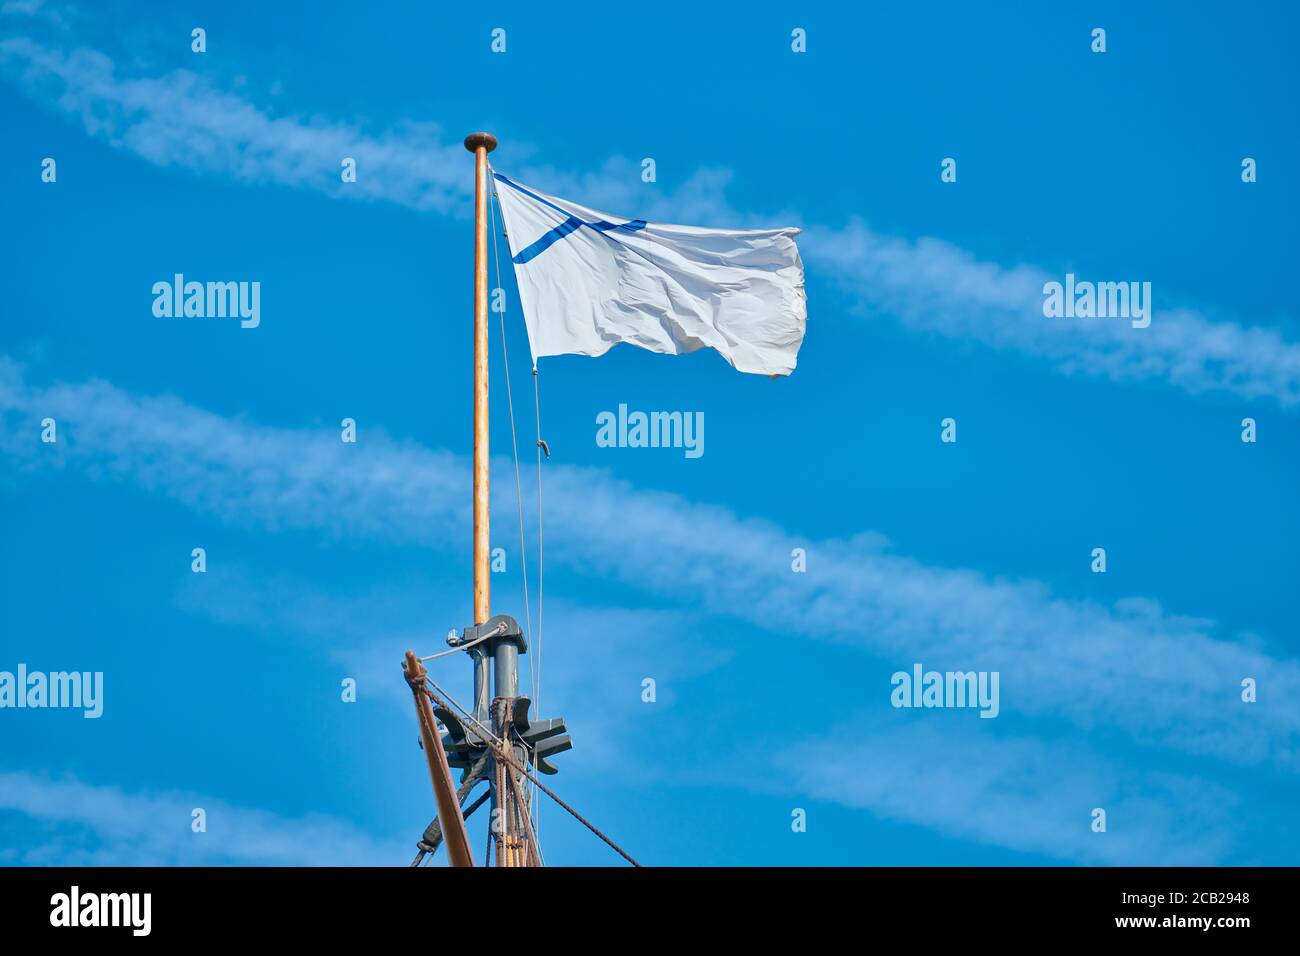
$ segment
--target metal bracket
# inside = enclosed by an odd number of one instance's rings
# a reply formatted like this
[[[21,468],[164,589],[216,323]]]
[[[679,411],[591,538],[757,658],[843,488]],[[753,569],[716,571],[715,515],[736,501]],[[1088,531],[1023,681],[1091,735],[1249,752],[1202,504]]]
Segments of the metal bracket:
[[[466,627],[458,639],[453,633],[448,635],[447,642],[449,646],[456,647],[465,645],[484,637],[490,638],[487,642],[490,654],[495,652],[496,645],[502,642],[514,643],[520,654],[528,653],[527,643],[519,623],[511,615],[495,615],[486,622]]]
[[[526,751],[529,763],[542,773],[550,775],[558,771],[549,759],[573,747],[563,718],[530,718],[531,701],[526,695],[509,698],[510,739],[512,743],[521,744]],[[495,658],[500,645],[512,644],[519,654],[527,653],[527,642],[518,621],[510,615],[494,615],[484,623],[468,626],[458,635],[453,631],[446,640],[450,647],[461,647],[481,640],[467,651],[472,655],[481,654],[484,659],[475,658],[476,668],[483,667],[481,679],[486,680],[486,657]],[[450,767],[470,769],[489,748],[482,732],[456,714],[436,706],[433,713],[447,730],[441,737]],[[475,717],[487,727],[494,726],[486,713],[480,714],[476,705]]]

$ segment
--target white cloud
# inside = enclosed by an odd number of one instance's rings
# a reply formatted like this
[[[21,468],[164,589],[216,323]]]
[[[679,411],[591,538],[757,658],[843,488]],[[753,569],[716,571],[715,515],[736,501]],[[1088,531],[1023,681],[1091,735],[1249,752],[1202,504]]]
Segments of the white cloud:
[[[72,777],[53,777],[20,771],[0,773],[0,810],[20,813],[39,824],[57,827],[57,837],[28,849],[11,851],[4,862],[34,865],[390,865],[414,855],[409,841],[377,841],[346,822],[313,812],[291,818],[259,810],[233,806],[209,797],[171,792],[130,792],[117,787],[91,785]],[[193,808],[205,809],[207,832],[193,833],[191,826]]]
[[[35,16],[41,9],[44,0],[7,0],[4,4],[0,6],[0,13],[18,15]]]
[[[1124,859],[1208,859],[1220,854],[1219,829],[1209,827],[1188,850],[1179,849],[1186,823],[1136,786],[1114,789],[1121,773],[1207,805],[1205,773],[1229,780],[1242,765],[1287,787],[1297,766],[1294,743],[1300,733],[1300,669],[1294,661],[1218,637],[1212,622],[1178,617],[1149,600],[1130,599],[1111,605],[1056,597],[1042,583],[993,580],[974,571],[931,567],[891,553],[876,535],[821,541],[798,540],[774,524],[664,493],[643,491],[596,470],[548,465],[546,479],[548,560],[697,609],[752,624],[772,636],[757,654],[804,653],[791,638],[839,642],[864,649],[863,683],[887,694],[889,672],[918,660],[931,668],[1001,671],[1001,727],[1026,718],[1056,743],[985,736],[971,742],[970,787],[954,790],[922,765],[926,730],[858,742],[860,761],[841,753],[830,785],[807,774],[790,779],[807,792],[963,836],[1075,858],[1093,859],[1100,846]],[[334,430],[277,429],[219,417],[170,398],[137,397],[101,381],[33,387],[14,363],[0,358],[0,441],[11,481],[52,466],[84,474],[90,480],[137,486],[237,524],[272,530],[293,528],[441,548],[467,538],[468,462],[370,431],[364,448],[341,445]],[[1112,794],[1147,834],[1099,845],[1074,843],[1072,799],[1085,802],[1097,791]],[[386,681],[395,665],[391,643],[418,635],[418,624],[398,618],[383,645],[361,641],[335,651]],[[1184,772],[1149,778],[1130,765],[1089,754],[1083,742],[1099,734],[1144,749]],[[291,602],[254,590],[248,598],[255,609],[281,603],[271,620],[310,630],[340,616],[330,601]],[[552,634],[619,631],[637,617],[654,631],[654,615],[596,609],[600,621],[554,606]],[[547,673],[578,682],[567,689],[552,682],[549,700],[565,702],[597,689],[583,660],[554,656]],[[60,420],[60,444],[40,444],[36,423],[47,414]],[[1259,680],[1260,702],[1241,703],[1239,681],[1247,675]],[[790,549],[797,544],[808,550],[808,573],[789,572]],[[909,785],[949,792],[946,801],[906,799]],[[1064,773],[1068,791],[1017,781]],[[834,734],[799,745],[809,750],[838,746]],[[890,759],[892,779],[872,782],[875,769]],[[597,735],[583,747],[612,753]],[[680,616],[662,626],[688,632]],[[997,777],[981,784],[979,765]],[[1012,811],[983,812],[992,803]]]
[[[560,758],[565,767],[629,779],[645,775],[635,749],[621,746],[650,713],[641,701],[641,679],[652,675],[659,685],[656,715],[678,705],[676,686],[722,666],[729,654],[690,638],[695,623],[686,611],[582,605],[552,593],[547,596],[545,629],[540,646],[536,630],[528,631],[521,600],[502,600],[507,592],[495,581],[493,594],[500,606],[514,608],[530,639],[529,653],[521,659],[521,690],[534,700],[533,717],[564,716],[575,736],[575,751]],[[179,608],[240,628],[253,628],[276,637],[300,641],[338,662],[371,695],[379,695],[395,707],[401,720],[413,723],[411,697],[399,669],[402,651],[410,647],[420,656],[446,650],[444,637],[449,627],[462,628],[467,622],[449,617],[446,610],[465,602],[448,593],[444,581],[416,579],[392,583],[354,593],[324,592],[311,582],[280,575],[265,576],[231,568],[210,568],[200,586],[189,577],[176,596]],[[431,675],[464,706],[472,706],[468,659],[454,654],[429,665]],[[543,664],[539,696],[531,672],[539,661]]]
[[[1048,360],[1064,374],[1084,373],[1120,382],[1159,379],[1193,394],[1220,389],[1248,399],[1270,398],[1287,408],[1300,404],[1300,345],[1286,341],[1276,329],[1244,326],[1230,321],[1213,321],[1193,309],[1156,307],[1156,315],[1148,329],[1133,328],[1128,321],[1109,319],[1048,319],[1042,315],[1043,283],[1064,278],[1027,264],[1009,268],[981,260],[951,243],[933,237],[912,241],[878,234],[857,219],[842,229],[810,227],[800,240],[809,261],[849,291],[867,316],[894,315],[910,328],[1024,353]]]
[[[182,68],[158,77],[122,77],[112,59],[96,49],[80,48],[69,51],[46,46],[26,36],[12,36],[0,41],[0,66],[16,76],[18,85],[31,97],[75,118],[89,134],[157,165],[226,176],[241,182],[317,189],[332,196],[386,200],[446,214],[464,210],[471,188],[463,145],[445,140],[437,125],[417,122],[372,135],[356,126],[315,117],[275,116],[239,95],[220,90],[202,76]],[[340,178],[343,157],[356,159],[360,173],[356,182],[345,186]]]
[[[774,632],[858,645],[889,661],[1002,672],[1003,711],[1065,718],[1084,731],[1098,725],[1120,728],[1134,741],[1233,762],[1296,769],[1294,741],[1300,732],[1300,665],[1218,636],[1212,622],[1180,617],[1143,598],[1106,604],[1058,598],[1039,582],[995,580],[971,570],[931,567],[890,552],[875,535],[817,542],[798,539],[766,520],[736,517],[730,510],[635,488],[599,470],[546,466],[547,558],[603,581],[611,579]],[[277,529],[302,528],[443,548],[468,534],[468,463],[457,456],[371,433],[364,450],[339,443],[335,432],[268,428],[221,418],[171,398],[136,397],[100,381],[41,389],[28,386],[16,364],[0,360],[0,445],[21,469],[54,466],[81,470],[94,479],[129,482],[237,524]],[[32,424],[47,414],[59,419],[60,445],[41,445]],[[795,545],[808,548],[808,573],[791,574],[788,555]],[[1247,706],[1238,698],[1244,676],[1260,682],[1260,702]],[[500,521],[514,504],[499,496]],[[510,463],[497,460],[504,481]]]
[[[865,315],[898,317],[907,327],[1043,358],[1063,373],[1096,376],[1120,382],[1158,380],[1193,394],[1219,389],[1246,399],[1270,399],[1289,409],[1300,403],[1300,344],[1286,340],[1278,330],[1212,319],[1194,309],[1162,307],[1166,290],[1156,289],[1156,315],[1149,329],[1134,329],[1119,319],[1046,319],[1041,310],[1048,270],[1027,264],[1009,268],[983,260],[939,238],[908,239],[878,234],[857,218],[844,227],[812,225],[800,240],[809,269],[841,285]],[[320,117],[275,115],[243,96],[219,89],[197,73],[181,69],[156,77],[125,77],[106,53],[86,47],[68,51],[19,34],[0,41],[0,66],[31,97],[75,118],[88,133],[155,164],[230,177],[241,182],[315,189],[332,196],[381,200],[455,216],[469,215],[469,161],[459,141],[431,123],[413,123],[376,133]],[[742,225],[772,224],[761,217],[735,210],[724,196],[731,174],[725,169],[699,169],[673,192],[654,191],[648,201],[635,162],[616,156],[591,173],[575,174],[539,164],[512,170],[522,181],[609,212],[659,219]],[[363,175],[345,188],[338,177],[343,156],[356,158]],[[526,144],[516,144],[516,156],[534,151]],[[825,315],[812,305],[813,321]]]
[[[414,208],[467,218],[472,194],[472,160],[459,139],[448,137],[436,123],[408,123],[372,134],[356,125],[310,116],[277,116],[242,95],[222,90],[202,75],[181,68],[157,77],[124,77],[108,54],[86,47],[66,51],[20,35],[0,40],[0,62],[29,96],[75,118],[86,132],[155,165],[229,177],[244,183],[314,189],[339,198],[383,200]],[[574,176],[546,167],[524,167],[519,178],[545,184],[545,189],[583,196],[589,204],[607,203],[612,210],[644,204],[639,167],[623,158],[611,158],[596,173]],[[729,172],[703,168],[670,195],[659,194],[646,215],[683,215],[704,220],[731,213],[722,196]],[[356,183],[342,184],[340,163],[345,156],[356,160],[359,173]],[[515,144],[516,156],[531,152],[527,144]]]
[[[1063,722],[1070,729],[1049,754],[1043,741],[962,734],[963,748],[946,746],[937,727],[883,728],[878,737],[846,739],[841,732],[806,741],[777,762],[808,793],[977,840],[1101,863],[1220,860],[1228,848],[1209,808],[1232,805],[1234,794],[1188,775],[1139,772],[1070,741],[1099,728],[1160,752],[1293,774],[1300,726],[1300,671],[1295,662],[1224,639],[1211,622],[1182,618],[1147,600],[1106,605],[1058,598],[1038,582],[996,581],[974,571],[929,567],[895,554],[872,535],[808,543],[773,524],[667,494],[642,491],[597,471],[547,466],[549,559],[776,632],[860,645],[883,659],[1003,672],[1003,711]],[[383,539],[436,547],[465,538],[468,469],[461,458],[372,433],[363,456],[337,442],[337,432],[271,428],[221,418],[173,399],[133,396],[101,381],[37,389],[0,358],[0,446],[20,469],[62,467],[144,488],[233,523]],[[1066,373],[1167,383],[1193,394],[1215,389],[1288,407],[1300,404],[1300,348],[1273,330],[1213,319],[1191,309],[1161,309],[1145,331],[1111,320],[1068,323],[1041,317],[1043,268],[989,263],[943,240],[891,238],[856,220],[841,228],[811,226],[801,239],[810,271],[840,283],[870,318],[885,314],[916,330],[1033,355]],[[469,187],[464,149],[431,123],[375,132],[317,117],[277,115],[184,69],[158,77],[131,77],[96,49],[64,50],[14,35],[0,41],[0,66],[29,96],[73,117],[89,134],[159,165],[463,216]],[[185,797],[140,795],[20,774],[0,774],[0,807],[91,827],[101,846],[71,848],[86,858],[134,852],[139,862],[188,862],[189,842],[169,843],[134,829],[153,812],[185,811],[179,836],[189,839]],[[726,203],[727,170],[699,170],[681,188],[644,207],[635,163],[617,157],[589,175],[537,166],[518,170],[521,179],[613,212],[698,222],[752,223]],[[329,820],[286,820],[223,807],[244,836],[202,861],[297,862],[279,833],[324,834],[359,862],[393,860],[392,852]],[[1075,826],[1079,803],[1100,790],[1131,824],[1104,844]],[[360,666],[391,667],[379,643],[338,650]],[[33,422],[48,413],[60,419],[61,445],[35,446]],[[338,161],[349,154],[367,171],[354,189],[341,189]],[[788,572],[789,548],[808,547],[811,571],[798,578]],[[1260,704],[1240,704],[1238,681],[1245,675],[1260,680]],[[830,771],[822,778],[801,769],[798,754],[816,754]],[[950,751],[951,766],[931,758]]]
[[[961,838],[1070,861],[1104,865],[1214,865],[1228,860],[1285,859],[1294,847],[1264,846],[1236,791],[1189,775],[1150,770],[1108,757],[1079,740],[1032,738],[992,734],[985,721],[961,719],[970,715],[947,712],[922,721],[903,711],[890,720],[856,723],[783,749],[774,760],[780,774],[814,798],[868,810],[880,818],[916,824]],[[1094,807],[1106,811],[1106,833],[1092,832]]]

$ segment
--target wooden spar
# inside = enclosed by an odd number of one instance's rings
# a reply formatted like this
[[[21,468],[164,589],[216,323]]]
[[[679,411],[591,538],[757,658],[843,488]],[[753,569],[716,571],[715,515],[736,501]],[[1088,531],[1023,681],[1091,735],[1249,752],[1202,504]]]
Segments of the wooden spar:
[[[470,850],[466,828],[441,739],[437,731],[428,695],[424,692],[425,668],[409,649],[406,653],[406,666],[407,679],[413,691],[424,749],[429,767],[440,821],[451,865],[461,867],[470,867],[474,865]]]
[[[481,625],[490,619],[489,451],[488,390],[488,300],[487,205],[488,199],[487,154],[497,146],[496,138],[484,131],[469,134],[464,141],[465,148],[474,153],[476,170],[475,203],[474,290],[474,414],[473,451],[473,546],[474,622]]]

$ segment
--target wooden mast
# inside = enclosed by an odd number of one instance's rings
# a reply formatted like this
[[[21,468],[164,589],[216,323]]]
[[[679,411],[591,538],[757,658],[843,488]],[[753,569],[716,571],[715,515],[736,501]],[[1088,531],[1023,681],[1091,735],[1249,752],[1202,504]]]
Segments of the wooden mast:
[[[485,131],[469,134],[464,141],[465,148],[474,153],[476,170],[475,206],[474,297],[474,421],[473,444],[473,546],[474,624],[485,624],[490,618],[489,453],[488,384],[488,298],[487,205],[488,199],[487,154],[498,146],[496,138]]]

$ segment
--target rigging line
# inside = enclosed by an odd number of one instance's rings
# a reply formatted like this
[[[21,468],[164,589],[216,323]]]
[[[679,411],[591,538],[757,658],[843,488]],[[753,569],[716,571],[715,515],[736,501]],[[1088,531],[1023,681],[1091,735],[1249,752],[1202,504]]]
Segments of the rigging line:
[[[527,826],[531,839],[530,843],[531,857],[537,866],[543,865],[540,855],[540,849],[530,816],[527,807],[527,803],[513,774],[508,774],[507,778],[510,786],[512,797],[516,812]]]
[[[426,662],[460,652],[498,635],[503,628],[500,626],[491,633],[486,634],[466,643],[458,645],[446,651],[440,652],[424,657],[418,659],[421,663]]]
[[[521,552],[521,564],[525,605],[525,632],[531,644],[531,617],[528,587],[527,552],[525,536],[519,456],[510,377],[504,308],[499,314],[499,320],[510,422],[516,484]],[[501,290],[501,276],[495,211],[492,203],[488,203],[496,277],[496,289]],[[537,675],[534,660],[530,657],[529,664],[533,698],[537,698]],[[494,174],[493,178],[492,195],[499,207],[500,201],[496,191]]]
[[[639,868],[640,864],[577,811],[566,803],[525,769],[518,768],[510,757],[503,755],[504,759],[534,783],[537,787],[621,856],[634,866]]]
[[[537,680],[535,695],[539,715],[541,712],[541,693],[544,578],[543,525],[542,469],[543,449],[548,460],[550,455],[549,448],[541,437],[539,383],[538,369],[534,360],[532,375],[534,389],[537,456],[537,524],[538,558],[537,565],[539,610],[536,640]],[[536,829],[540,832],[540,820],[537,815],[540,809],[540,804],[534,791],[534,821]]]
[[[510,412],[519,515],[524,598],[528,640],[532,643],[530,602],[528,589],[527,552],[525,540],[520,472],[516,428],[514,419],[503,310],[500,314],[503,359],[505,363],[507,393]],[[541,439],[539,418],[537,424],[538,472],[538,519],[539,553],[538,561],[539,623],[534,655],[529,658],[530,680],[534,704],[540,716],[541,668],[542,583],[541,516],[541,454],[545,444]],[[497,277],[497,288],[501,288],[498,240],[493,206],[489,203],[489,214],[492,222],[493,252]],[[492,176],[492,197],[501,213],[502,227],[506,228],[506,218],[496,186],[496,171],[489,166]],[[540,822],[536,819],[540,809],[536,788],[532,788],[529,802],[535,824],[539,830]],[[532,369],[535,395],[535,412],[539,407],[537,388],[537,371],[535,361]]]
[[[538,795],[537,788],[529,782],[529,799],[525,803],[525,815],[528,821],[538,866],[545,866],[537,833],[536,817],[537,813]],[[512,730],[521,743],[526,744],[521,734],[512,726]]]
[[[506,743],[492,731],[486,727],[464,708],[457,701],[426,674],[426,682],[436,693],[431,692],[426,687],[426,693],[436,702],[446,707],[448,704],[462,715],[468,722],[472,723],[479,733],[486,741],[490,741],[500,747]]]
[[[532,643],[531,620],[531,605],[528,586],[527,552],[524,523],[521,479],[516,427],[513,408],[512,388],[509,370],[504,309],[499,314],[499,319],[511,430],[518,510],[522,580],[525,605],[525,634]],[[503,228],[505,224],[505,214],[501,207],[493,170],[492,183],[492,198],[497,202],[488,204],[492,236],[497,290],[502,288],[496,220],[496,211],[500,209]],[[530,682],[533,701],[539,700],[540,682],[540,645],[536,654],[529,658]],[[529,802],[535,815],[537,808],[537,796],[534,788],[530,794]]]
[[[537,651],[538,685],[535,692],[537,702],[540,709],[540,676],[541,672],[543,596],[542,503],[542,458],[543,448],[547,449],[546,454],[549,459],[549,450],[541,437],[540,418],[540,403],[538,381],[538,372],[535,362],[532,372],[535,402],[535,415],[537,434],[537,470],[538,492],[537,508],[538,524],[538,580],[539,614],[537,637]]]
[[[446,709],[448,704],[460,711],[462,716],[474,724],[482,731],[485,740],[489,740],[494,744],[497,758],[502,762],[512,767],[529,780],[540,790],[558,804],[604,842],[634,866],[641,867],[638,863],[607,836],[547,787],[524,767],[520,767],[513,758],[511,745],[484,728],[482,724],[449,696],[446,701],[439,697],[439,693],[445,694],[439,686],[426,675],[426,683],[434,688],[424,687],[425,691],[433,701]]]

